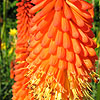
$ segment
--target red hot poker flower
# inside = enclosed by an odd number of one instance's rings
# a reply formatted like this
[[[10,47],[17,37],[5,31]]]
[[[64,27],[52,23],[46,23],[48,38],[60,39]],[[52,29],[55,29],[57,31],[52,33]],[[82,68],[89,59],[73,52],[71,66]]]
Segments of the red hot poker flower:
[[[93,16],[90,10],[93,9],[93,6],[85,1],[81,0],[32,0],[32,2],[36,5],[30,9],[30,13],[37,13],[35,12],[40,11],[33,17],[32,22],[32,27],[30,31],[30,33],[34,34],[33,37],[34,37],[33,41],[30,42],[29,51],[31,52],[27,59],[27,61],[29,64],[28,68],[32,68],[33,72],[34,73],[31,73],[29,85],[33,88],[29,90],[33,93],[34,97],[40,100],[44,99],[48,98],[51,100],[55,100],[55,98],[58,100],[65,100],[69,98],[70,100],[78,99],[82,100],[83,97],[90,98],[88,90],[91,90],[89,85],[88,83],[91,79],[89,75],[93,71],[95,71],[94,62],[97,57],[95,52],[94,49],[96,46],[95,42],[91,39],[95,36],[94,35],[91,30],[92,26],[93,19],[92,18]]]
[[[18,24],[17,27],[18,34],[17,37],[18,37],[16,47],[15,54],[16,52],[16,57],[14,69],[14,73],[13,74],[15,75],[14,80],[16,81],[12,87],[13,88],[12,93],[13,91],[13,98],[11,99],[16,100],[29,100],[29,93],[27,89],[26,88],[27,86],[25,85],[30,80],[24,76],[27,72],[27,68],[28,62],[27,64],[26,59],[29,53],[27,49],[29,44],[30,32],[29,34],[30,25],[31,24],[29,24],[33,16],[33,14],[32,16],[29,12],[29,9],[32,8],[33,5],[31,4],[30,0],[19,0],[21,1],[17,3],[18,8],[17,11],[18,12],[16,16],[17,16],[17,21],[18,19],[17,24]]]
[[[97,58],[96,54],[94,50],[96,46],[95,42],[92,39],[94,36],[93,32],[91,31],[93,19],[93,8],[92,4],[90,4],[83,0],[33,0],[30,2],[36,5],[27,11],[29,11],[28,14],[33,14],[39,11],[32,19],[29,25],[31,25],[31,29],[28,31],[32,37],[28,38],[27,31],[29,27],[30,26],[28,26],[26,30],[23,29],[28,25],[24,24],[23,24],[26,19],[26,17],[23,17],[23,19],[19,25],[18,26],[19,32],[24,32],[21,37],[20,35],[22,34],[18,34],[18,43],[16,43],[20,46],[17,48],[21,48],[20,43],[23,47],[23,43],[24,45],[24,49],[19,49],[21,56],[18,53],[18,55],[20,59],[15,60],[20,63],[18,67],[14,67],[19,69],[21,73],[19,74],[17,69],[15,69],[15,73],[19,75],[15,75],[15,79],[18,79],[13,87],[13,88],[18,87],[14,92],[14,100],[28,100],[30,97],[30,100],[75,100],[73,99],[83,100],[83,98],[90,99],[91,97],[90,95],[91,87],[88,83],[92,80],[91,79],[90,75],[95,72],[95,66],[94,68],[95,61]],[[22,18],[21,12],[23,11],[23,6],[22,8],[18,7],[22,10],[19,10],[19,14],[20,16],[19,19]],[[26,45],[24,43],[28,43],[26,50],[25,49]],[[22,38],[23,36],[27,37],[23,39]],[[25,50],[25,52],[24,53],[21,51]],[[24,93],[21,93],[23,90],[24,89]],[[23,82],[24,85],[20,84]],[[26,85],[28,89],[25,88]],[[25,82],[22,81],[25,80]]]

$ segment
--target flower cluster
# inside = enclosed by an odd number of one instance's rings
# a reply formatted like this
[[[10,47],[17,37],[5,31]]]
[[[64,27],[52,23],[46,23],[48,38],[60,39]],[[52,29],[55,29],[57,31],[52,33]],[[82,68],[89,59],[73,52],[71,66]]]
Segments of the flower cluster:
[[[15,74],[14,80],[16,81],[13,86],[13,100],[75,100],[75,99],[79,100],[83,100],[83,98],[88,99],[92,99],[90,95],[91,89],[91,85],[90,87],[89,82],[91,82],[91,77],[95,72],[95,61],[97,58],[96,52],[95,52],[94,48],[96,48],[96,44],[93,40],[94,35],[92,31],[91,31],[93,19],[93,5],[86,2],[87,1],[81,0],[21,0],[18,4],[17,2],[18,10],[17,8],[18,14],[17,13],[18,24],[17,28],[18,34],[18,38],[16,46],[16,63],[14,67],[14,76]]]

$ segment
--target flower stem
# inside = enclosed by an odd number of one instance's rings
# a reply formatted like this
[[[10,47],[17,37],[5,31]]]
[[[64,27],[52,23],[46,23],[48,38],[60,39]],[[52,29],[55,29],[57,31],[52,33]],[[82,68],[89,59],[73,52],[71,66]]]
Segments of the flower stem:
[[[6,61],[7,59],[7,40],[6,27],[6,13],[7,9],[6,8],[7,0],[3,0],[3,27],[2,34],[3,32],[4,41],[6,45],[6,50],[5,48],[6,52]]]

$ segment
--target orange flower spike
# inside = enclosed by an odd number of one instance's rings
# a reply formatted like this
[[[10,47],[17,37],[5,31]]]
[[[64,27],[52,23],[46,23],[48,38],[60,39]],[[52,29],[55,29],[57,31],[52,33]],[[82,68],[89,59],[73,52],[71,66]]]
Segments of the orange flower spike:
[[[11,99],[16,100],[23,100],[28,94],[28,90],[23,86],[22,88],[23,83],[27,84],[25,83],[30,80],[25,78],[24,74],[25,75],[26,74],[28,70],[27,69],[28,63],[27,65],[26,58],[28,57],[28,53],[30,52],[27,51],[28,45],[29,36],[29,32],[30,24],[29,26],[30,20],[33,16],[28,13],[28,11],[32,6],[30,2],[30,0],[25,0],[27,1],[22,0],[16,4],[18,7],[17,12],[18,10],[18,14],[16,15],[18,20],[17,24],[18,23],[17,29],[18,31],[18,38],[15,53],[16,51],[16,60],[15,60],[16,62],[14,68],[15,68],[14,71],[15,75],[14,80],[16,81],[14,86],[13,87],[13,98]],[[21,95],[19,95],[24,89],[23,96]],[[25,81],[24,81],[25,79],[27,80]],[[17,83],[19,84],[16,84]],[[18,87],[20,88],[17,88]]]
[[[23,0],[17,4],[18,8],[18,15],[17,13],[18,24],[17,28],[18,32],[18,38],[16,50],[16,64],[14,67],[15,81],[16,81],[14,85],[13,86],[13,100],[37,100],[35,99],[42,100],[72,100],[76,99],[79,100],[83,100],[83,98],[91,98],[90,95],[91,88],[89,84],[89,83],[91,79],[90,75],[94,72],[95,72],[95,61],[97,58],[94,48],[96,47],[96,44],[92,39],[94,36],[93,32],[91,31],[93,19],[93,8],[92,4],[90,4],[83,0]],[[32,3],[35,4],[33,8]],[[38,13],[36,12],[39,11]]]

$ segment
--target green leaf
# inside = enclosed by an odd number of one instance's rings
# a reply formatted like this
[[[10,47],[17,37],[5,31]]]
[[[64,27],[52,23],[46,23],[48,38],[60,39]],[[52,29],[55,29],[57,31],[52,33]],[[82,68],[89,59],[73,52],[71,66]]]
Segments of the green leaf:
[[[96,100],[100,100],[100,83],[98,83],[97,87],[97,91]]]

